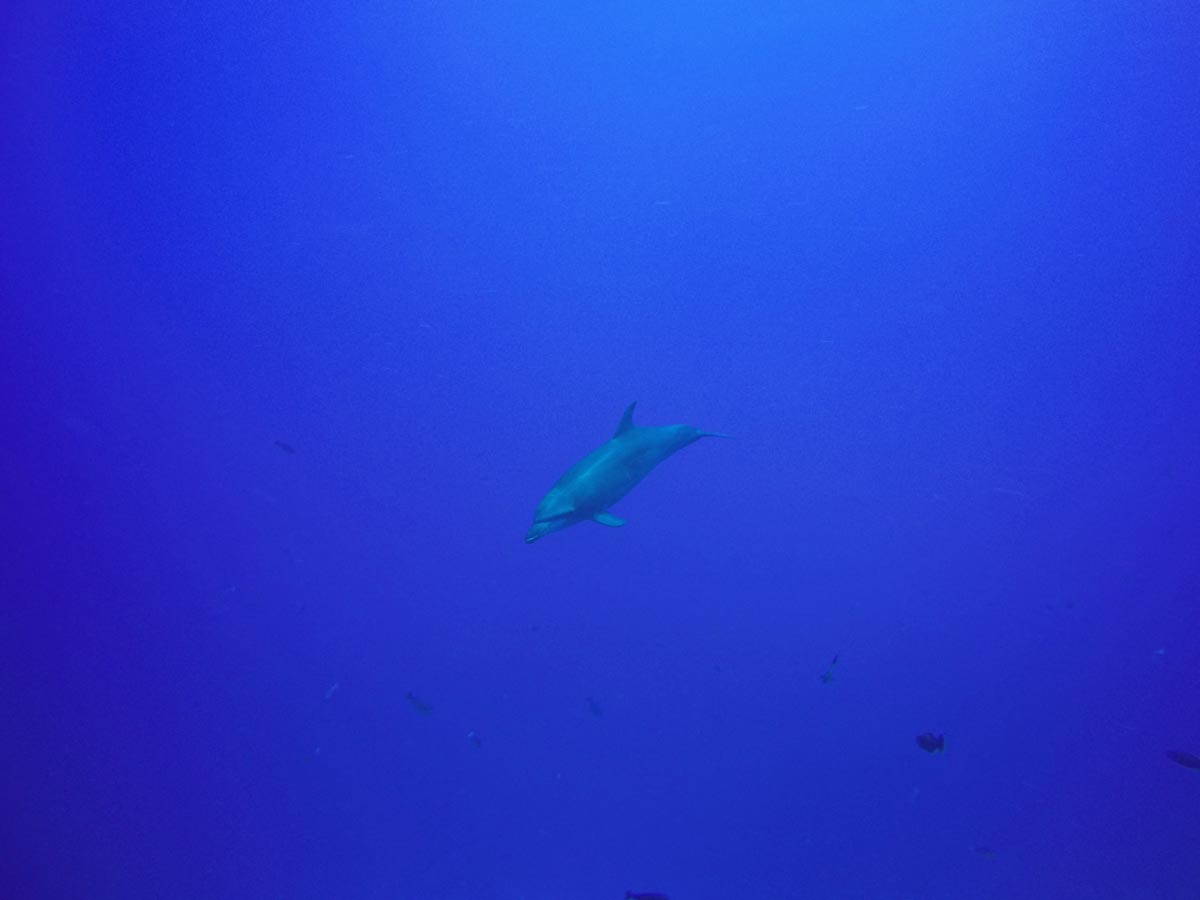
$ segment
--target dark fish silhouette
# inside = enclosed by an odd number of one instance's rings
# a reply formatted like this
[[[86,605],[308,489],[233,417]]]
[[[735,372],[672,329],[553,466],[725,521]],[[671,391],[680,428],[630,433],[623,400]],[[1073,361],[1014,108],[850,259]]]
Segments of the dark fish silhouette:
[[[1186,768],[1194,770],[1200,770],[1200,757],[1184,751],[1171,750],[1166,752],[1167,757],[1176,763]]]
[[[585,698],[590,712],[593,716],[598,718],[603,716],[603,707],[593,697],[589,696]]]
[[[944,735],[936,735],[931,732],[927,732],[921,734],[916,737],[916,741],[919,747],[929,753],[943,752],[945,747]]]
[[[427,703],[414,695],[413,692],[410,691],[405,694],[405,698],[414,709],[419,713],[426,715],[430,714],[434,709]]]
[[[665,894],[651,892],[645,893],[636,893],[627,890],[625,894],[625,900],[670,900]]]
[[[839,654],[835,654],[827,669],[821,674],[820,679],[823,684],[827,684],[831,682],[833,678],[834,668],[837,665],[840,653]]]
[[[289,454],[295,454],[296,452],[295,448],[291,445],[285,442],[278,440],[273,442],[276,447]]]
[[[981,845],[977,845],[970,848],[974,853],[981,856],[993,856],[995,852],[991,847]]]

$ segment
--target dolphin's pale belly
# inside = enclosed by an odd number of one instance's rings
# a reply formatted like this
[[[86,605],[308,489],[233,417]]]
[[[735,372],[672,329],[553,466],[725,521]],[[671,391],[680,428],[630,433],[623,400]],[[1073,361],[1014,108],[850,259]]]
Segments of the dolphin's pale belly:
[[[607,509],[621,499],[652,470],[659,460],[641,448],[632,447],[617,441],[609,441],[568,470],[553,488],[569,498],[579,518],[589,518],[596,513]]]

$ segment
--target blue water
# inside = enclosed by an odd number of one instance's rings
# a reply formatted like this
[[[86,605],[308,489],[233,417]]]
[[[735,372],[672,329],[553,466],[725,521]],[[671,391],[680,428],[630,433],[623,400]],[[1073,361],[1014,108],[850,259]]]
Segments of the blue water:
[[[1200,8],[1184,3],[394,3],[16,3],[0,27],[0,368],[5,389],[0,568],[0,899],[620,900],[626,890],[663,892],[673,900],[1194,900],[1200,896],[1200,775],[1166,757],[1171,750],[1200,754],[1200,290]],[[535,504],[565,468],[610,436],[632,400],[641,425],[683,423],[736,436],[683,449],[615,507],[626,528],[582,524],[525,546]],[[921,732],[945,735],[944,754],[918,748]]]

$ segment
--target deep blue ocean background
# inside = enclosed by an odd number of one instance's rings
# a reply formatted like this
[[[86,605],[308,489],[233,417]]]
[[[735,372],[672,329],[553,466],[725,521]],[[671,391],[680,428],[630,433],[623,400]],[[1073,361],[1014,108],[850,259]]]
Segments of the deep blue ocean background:
[[[13,3],[0,24],[0,369],[5,387],[0,572],[0,899],[620,900],[626,890],[663,892],[673,900],[1084,900],[1200,898],[1200,777],[1165,754],[1200,751],[1200,7],[1190,3],[610,2]],[[641,424],[689,423],[736,437],[698,443],[667,462],[615,508],[626,528],[584,524],[524,545],[537,500],[569,465],[609,437],[632,400]],[[915,736],[945,734],[945,753],[923,753]]]

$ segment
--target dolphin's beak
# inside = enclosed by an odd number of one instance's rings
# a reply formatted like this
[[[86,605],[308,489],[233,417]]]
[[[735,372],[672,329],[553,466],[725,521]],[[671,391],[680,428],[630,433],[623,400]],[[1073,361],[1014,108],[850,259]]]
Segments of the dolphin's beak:
[[[543,519],[536,519],[525,534],[525,543],[529,544],[548,534],[561,530],[571,524],[570,516],[564,515]]]

